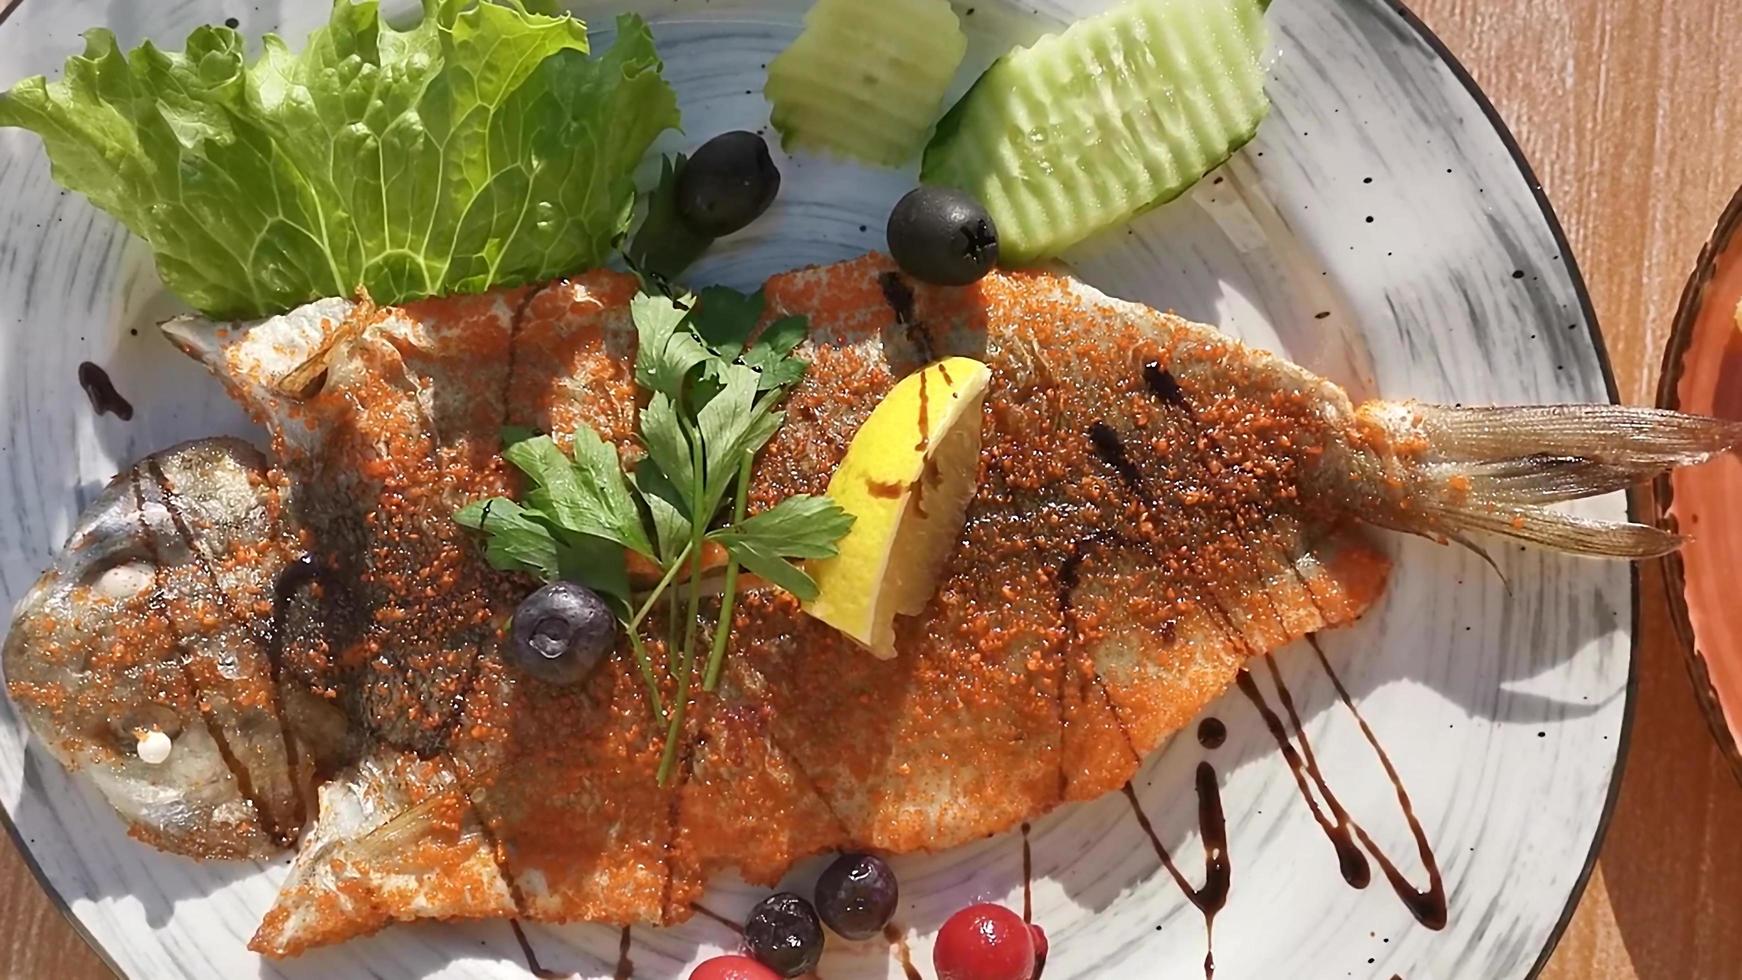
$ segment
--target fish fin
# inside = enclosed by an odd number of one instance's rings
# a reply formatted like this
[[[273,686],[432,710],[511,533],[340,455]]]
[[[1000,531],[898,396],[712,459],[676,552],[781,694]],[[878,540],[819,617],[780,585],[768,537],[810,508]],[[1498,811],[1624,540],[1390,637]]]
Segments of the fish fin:
[[[248,947],[271,957],[292,957],[312,948],[370,934],[398,920],[506,917],[515,914],[514,894],[498,863],[495,850],[453,776],[443,763],[421,760],[396,750],[378,749],[350,771],[320,787],[320,815],[306,837],[287,878]]]
[[[1380,481],[1396,490],[1362,502],[1360,512],[1371,524],[1464,544],[1470,532],[1484,532],[1577,555],[1639,559],[1660,556],[1678,548],[1683,540],[1673,532],[1639,523],[1590,519],[1553,511],[1546,505],[1605,494],[1632,486],[1676,467],[1699,464],[1742,445],[1742,422],[1686,415],[1663,410],[1613,405],[1571,405],[1516,407],[1451,407],[1417,404],[1369,403],[1358,410],[1364,439],[1380,452]]]

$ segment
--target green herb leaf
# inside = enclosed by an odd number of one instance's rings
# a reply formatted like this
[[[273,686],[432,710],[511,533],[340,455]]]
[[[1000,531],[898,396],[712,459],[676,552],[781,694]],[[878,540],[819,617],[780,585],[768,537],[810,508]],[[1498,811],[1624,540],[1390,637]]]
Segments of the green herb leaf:
[[[541,434],[536,430],[529,427],[508,425],[501,428],[499,434],[501,443],[505,450],[520,442],[533,438]]]
[[[829,558],[838,554],[837,542],[847,533],[855,519],[830,498],[807,495],[797,495],[782,500],[772,507],[710,534],[710,538],[730,548],[735,544],[748,545],[772,555],[788,558]]]
[[[505,498],[498,497],[469,504],[454,515],[455,521],[463,526],[480,530],[487,534],[486,559],[491,566],[500,570],[531,572],[547,582],[558,577],[560,566],[557,541],[549,528],[535,520],[516,503]]]
[[[528,476],[535,486],[526,496],[526,506],[569,532],[605,538],[652,558],[653,552],[614,447],[604,441],[590,428],[583,425],[574,432],[574,462],[556,446],[549,436],[534,436],[506,447],[501,455]]]
[[[775,320],[758,337],[754,345],[755,349],[764,350],[784,358],[808,337],[808,321],[804,316],[791,315]],[[798,364],[803,368],[803,361]]]
[[[558,525],[577,531],[588,531],[599,522],[586,506],[579,476],[569,457],[560,450],[549,436],[536,435],[505,445],[501,456],[525,474],[533,485],[533,491],[527,495],[530,509],[547,515]]]
[[[341,0],[298,54],[269,34],[256,63],[246,63],[243,37],[226,27],[197,27],[179,53],[146,43],[127,56],[107,29],[88,31],[85,52],[67,60],[62,81],[28,78],[0,97],[0,125],[28,128],[42,136],[57,182],[84,195],[151,244],[162,280],[183,300],[213,318],[252,318],[281,312],[321,296],[349,296],[362,286],[381,304],[546,279],[603,262],[626,225],[635,196],[630,173],[657,133],[678,124],[676,104],[645,24],[633,17],[619,18],[616,43],[602,58],[588,59],[586,27],[573,18],[533,14],[511,0],[425,0],[421,23],[401,32],[382,23],[373,0]]]
[[[584,501],[594,510],[604,531],[600,535],[651,558],[655,556],[642,524],[640,512],[633,499],[616,449],[585,424],[577,428],[573,436],[574,467],[583,477],[580,482]]]
[[[805,339],[808,333],[807,320],[801,316],[788,316],[774,321],[757,338],[741,357],[742,362],[760,372],[759,388],[765,391],[786,387],[802,379],[808,366],[804,360],[791,356],[792,350]]]
[[[660,178],[655,188],[647,197],[647,211],[624,257],[631,267],[663,291],[670,291],[672,281],[699,258],[713,242],[713,238],[695,233],[679,218],[676,200],[676,186],[687,161],[681,153],[674,157],[662,157]]]
[[[679,403],[683,396],[683,383],[692,368],[708,360],[710,355],[686,324],[687,312],[668,297],[641,293],[631,301],[631,315],[637,331],[638,345],[635,369],[636,382],[652,392],[664,395]]]
[[[654,393],[640,414],[642,440],[649,457],[667,479],[669,486],[675,494],[674,502],[688,511],[695,503],[689,499],[694,477],[690,445],[671,398],[662,393]]]
[[[661,567],[669,566],[692,536],[692,523],[686,515],[688,506],[682,494],[651,457],[640,460],[633,476],[634,485],[652,520]]]
[[[620,544],[596,536],[559,533],[557,544],[557,560],[560,577],[587,587],[606,599],[621,620],[629,616],[632,592],[627,573],[626,553]]]
[[[814,599],[818,592],[817,586],[807,573],[779,556],[755,544],[743,541],[734,540],[721,542],[732,556],[752,573],[806,601]]]
[[[705,453],[705,505],[712,503],[707,513],[710,518],[724,495],[743,455],[757,452],[772,436],[783,420],[783,414],[755,405],[759,386],[757,373],[746,365],[731,364],[720,368],[724,387],[697,414],[697,427]]]
[[[694,673],[702,545],[708,539],[727,548],[726,590],[705,667],[703,688],[712,690],[722,671],[739,567],[805,600],[816,598],[817,585],[792,559],[832,557],[854,520],[831,499],[800,494],[747,518],[748,481],[756,453],[771,439],[785,418],[776,408],[786,385],[803,376],[805,362],[791,354],[807,334],[803,317],[781,318],[750,340],[762,315],[763,298],[714,287],[704,291],[693,310],[666,296],[638,295],[630,305],[640,344],[635,367],[636,382],[652,394],[638,416],[645,455],[626,478],[616,451],[589,428],[576,432],[572,464],[548,437],[506,430],[504,456],[532,477],[527,524],[537,532],[545,521],[555,526],[542,542],[519,528],[511,541],[490,543],[491,554],[521,562],[506,550],[512,545],[526,562],[543,567],[559,563],[563,574],[613,597],[656,712],[668,725],[658,778],[663,786],[674,767]],[[671,609],[671,675],[677,693],[667,718],[659,683],[638,631],[662,598]],[[650,593],[630,599],[623,553],[615,542],[657,559],[662,577]],[[733,506],[722,527],[712,528],[726,494],[734,489]],[[458,515],[470,526],[480,526],[482,505],[472,505]],[[677,613],[684,575],[689,576],[687,614]]]
[[[761,314],[764,304],[764,293],[760,291],[746,295],[726,287],[714,286],[702,289],[691,317],[691,324],[704,343],[723,360],[732,361],[742,352]]]
[[[719,356],[705,375],[720,381],[720,363],[735,360],[759,372],[758,389],[765,391],[787,386],[802,378],[806,367],[803,361],[789,355],[808,334],[807,320],[800,315],[777,319],[751,341],[751,336],[764,311],[766,299],[761,291],[747,295],[722,287],[703,289],[691,318],[691,324],[707,346]]]

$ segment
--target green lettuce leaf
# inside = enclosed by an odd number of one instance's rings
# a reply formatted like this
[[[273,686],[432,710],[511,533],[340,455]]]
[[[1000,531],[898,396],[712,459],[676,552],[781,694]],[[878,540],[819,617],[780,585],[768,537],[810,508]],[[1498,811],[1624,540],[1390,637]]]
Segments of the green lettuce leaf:
[[[299,54],[270,34],[256,63],[246,64],[242,36],[224,26],[196,28],[180,53],[145,44],[125,55],[107,29],[89,31],[84,54],[67,60],[62,80],[27,79],[0,97],[0,124],[33,130],[43,138],[57,182],[85,195],[151,244],[162,280],[185,302],[214,318],[250,318],[278,313],[322,296],[349,296],[361,287],[382,304],[551,278],[602,262],[625,228],[634,199],[631,171],[658,133],[679,123],[677,108],[645,24],[632,16],[619,17],[616,42],[602,57],[589,59],[585,26],[573,18],[533,14],[518,0],[425,0],[422,21],[403,32],[382,23],[375,0],[336,0],[329,25],[314,32]]]

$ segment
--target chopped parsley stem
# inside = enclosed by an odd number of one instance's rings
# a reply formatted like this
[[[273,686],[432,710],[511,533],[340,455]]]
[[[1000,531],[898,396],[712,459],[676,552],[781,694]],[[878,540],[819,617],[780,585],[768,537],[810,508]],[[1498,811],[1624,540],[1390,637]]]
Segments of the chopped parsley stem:
[[[651,662],[637,632],[633,628],[627,632],[638,668],[647,687],[656,716],[661,721],[665,721],[667,716],[657,681],[654,674]]]
[[[691,539],[688,546],[690,563],[690,593],[677,676],[677,687],[673,709],[670,713],[666,741],[656,779],[661,787],[669,785],[684,724],[695,661],[694,648],[700,604],[703,541],[711,515],[697,510],[691,522]],[[700,439],[691,438],[694,481],[694,500],[702,500],[705,487],[705,461]]]
[[[724,589],[719,614],[703,684],[704,692],[713,692],[717,687],[730,634],[732,615],[734,611],[739,562],[729,554],[725,570]],[[754,454],[745,452],[738,472],[732,519],[735,526],[744,520],[747,508],[747,497]]]
[[[681,568],[694,547],[692,542],[685,545],[655,588],[625,626],[640,673],[649,691],[658,721],[664,722],[669,719],[651,663],[639,634],[640,626]]]
[[[666,596],[667,635],[666,640],[668,652],[674,653],[678,650],[681,639],[681,621],[680,596],[678,590],[668,590]],[[665,722],[663,715],[660,720]]]
[[[668,568],[660,581],[628,623],[626,628],[631,632],[637,630],[658,600],[664,593],[683,566],[685,560],[698,545],[693,541],[686,544]]]

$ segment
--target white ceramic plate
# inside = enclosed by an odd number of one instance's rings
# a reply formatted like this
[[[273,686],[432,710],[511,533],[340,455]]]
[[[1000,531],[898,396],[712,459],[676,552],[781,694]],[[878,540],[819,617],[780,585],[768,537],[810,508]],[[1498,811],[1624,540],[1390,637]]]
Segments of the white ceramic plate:
[[[1519,977],[1543,964],[1583,883],[1608,810],[1628,721],[1633,590],[1630,568],[1502,547],[1496,556],[1512,590],[1469,554],[1416,540],[1390,539],[1398,563],[1385,600],[1355,627],[1323,637],[1325,656],[1391,761],[1445,882],[1445,928],[1421,925],[1375,863],[1368,888],[1353,888],[1254,702],[1236,690],[1206,712],[1226,724],[1227,742],[1211,750],[1187,733],[1151,759],[1135,784],[1135,799],[1189,881],[1204,879],[1194,772],[1208,762],[1226,815],[1231,888],[1213,931],[1219,977]],[[1069,256],[1078,273],[1101,288],[1215,323],[1366,393],[1470,404],[1609,400],[1613,391],[1582,284],[1554,219],[1512,141],[1470,79],[1410,13],[1382,0],[1279,0],[1269,14],[1277,54],[1268,88],[1276,108],[1249,149],[1186,197]],[[186,437],[253,431],[215,384],[156,335],[154,322],[175,308],[155,280],[147,252],[112,221],[53,185],[36,138],[4,130],[0,155],[0,595],[15,601],[60,544],[83,504],[128,460]],[[137,977],[524,976],[522,956],[506,922],[405,927],[286,963],[261,962],[244,948],[286,864],[200,864],[160,854],[127,838],[111,813],[50,760],[0,699],[0,799],[43,878],[106,957]],[[1201,977],[1206,925],[1152,848],[1127,799],[1116,795],[1039,819],[1029,836],[1032,914],[1052,935],[1050,977]],[[800,0],[622,0],[581,11],[602,26],[626,6],[647,12],[684,110],[690,147],[718,130],[766,126],[762,66],[797,33]],[[786,184],[771,217],[706,260],[695,278],[748,285],[779,269],[879,248],[884,215],[914,175],[780,158]],[[55,71],[86,26],[107,23],[129,44],[148,35],[175,43],[198,22],[237,17],[247,32],[276,28],[297,39],[326,14],[321,2],[14,0],[0,29],[0,77]],[[1424,888],[1428,873],[1394,786],[1316,654],[1303,643],[1275,657],[1328,786],[1404,878]],[[897,861],[915,961],[930,975],[930,935],[948,912],[974,897],[1024,903],[1024,837],[1012,833],[939,855]],[[1097,2],[958,0],[974,43],[958,89],[1000,50],[1091,9]],[[679,929],[633,931],[628,952],[637,977],[672,977],[734,937],[701,917]],[[528,930],[546,967],[608,976],[618,964],[618,930],[582,926]],[[81,360],[103,363],[139,411],[130,423],[94,415],[74,377]],[[902,974],[885,946],[832,943],[820,971],[830,978]],[[756,899],[746,886],[717,882],[708,903],[735,918]],[[1268,668],[1253,665],[1262,699],[1281,704]],[[1591,516],[1622,517],[1619,497],[1582,505]]]

